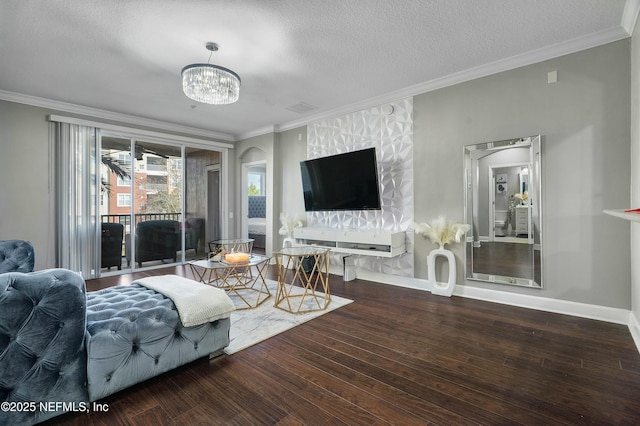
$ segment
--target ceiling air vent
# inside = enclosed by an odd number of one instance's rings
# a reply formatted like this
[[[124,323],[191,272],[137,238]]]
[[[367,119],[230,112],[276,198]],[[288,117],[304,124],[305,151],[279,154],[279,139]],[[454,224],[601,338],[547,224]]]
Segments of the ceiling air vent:
[[[317,109],[318,107],[309,104],[304,102],[299,102],[299,103],[286,107],[285,109],[293,112],[300,113],[304,113]]]

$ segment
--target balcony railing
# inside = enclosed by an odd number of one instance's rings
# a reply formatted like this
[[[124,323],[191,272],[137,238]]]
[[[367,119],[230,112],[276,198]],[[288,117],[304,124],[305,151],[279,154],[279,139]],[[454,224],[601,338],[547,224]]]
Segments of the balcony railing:
[[[141,222],[152,220],[170,220],[181,221],[181,213],[147,213],[143,214],[134,214],[134,226]],[[127,214],[122,215],[101,215],[101,222],[110,222],[119,223],[125,226],[125,230],[131,230],[131,215]]]
[[[167,172],[168,170],[167,165],[165,164],[149,164],[148,162],[147,166],[147,170],[150,171],[156,171]]]

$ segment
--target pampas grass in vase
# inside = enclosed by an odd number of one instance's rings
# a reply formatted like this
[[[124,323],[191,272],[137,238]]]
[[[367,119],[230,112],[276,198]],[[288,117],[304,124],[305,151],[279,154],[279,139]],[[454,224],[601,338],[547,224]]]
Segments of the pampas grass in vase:
[[[304,226],[302,220],[297,217],[299,216],[291,217],[285,213],[281,213],[280,216],[281,227],[279,230],[279,234],[284,236],[288,238],[292,238],[294,229],[300,227]]]
[[[280,216],[281,227],[279,230],[279,234],[285,237],[283,240],[283,248],[295,246],[296,242],[293,237],[293,233],[294,229],[300,227],[304,226],[303,220],[299,219],[297,215],[295,217],[291,217],[285,213],[281,213]]]
[[[470,229],[470,225],[455,223],[441,216],[429,223],[414,223],[414,232],[429,239],[434,243],[439,244],[440,248],[431,250],[427,258],[428,278],[430,285],[430,291],[434,294],[450,297],[452,294],[456,284],[456,267],[455,256],[451,251],[444,248],[445,245],[461,241],[465,233]],[[436,258],[440,256],[447,258],[449,269],[448,283],[443,283],[437,282],[436,275]]]
[[[447,244],[456,243],[460,242],[465,233],[470,229],[470,225],[455,223],[441,216],[431,222],[431,224],[425,222],[421,223],[414,223],[414,230],[416,234],[421,235],[429,239],[434,243],[439,244],[441,249]]]

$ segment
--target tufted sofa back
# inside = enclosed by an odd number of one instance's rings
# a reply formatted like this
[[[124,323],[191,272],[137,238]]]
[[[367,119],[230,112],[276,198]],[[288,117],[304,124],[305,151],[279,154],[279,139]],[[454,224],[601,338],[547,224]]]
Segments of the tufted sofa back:
[[[22,240],[2,240],[0,243],[0,273],[13,272],[32,272],[34,269],[35,259],[33,246],[30,242]]]
[[[84,280],[76,273],[63,269],[52,269],[29,273],[15,272],[0,274],[0,402],[8,401],[35,402],[66,402],[89,401],[86,389],[86,354],[84,345],[86,316],[86,293]],[[18,411],[0,411],[0,425],[14,425],[33,424],[62,413],[53,411],[22,410]]]

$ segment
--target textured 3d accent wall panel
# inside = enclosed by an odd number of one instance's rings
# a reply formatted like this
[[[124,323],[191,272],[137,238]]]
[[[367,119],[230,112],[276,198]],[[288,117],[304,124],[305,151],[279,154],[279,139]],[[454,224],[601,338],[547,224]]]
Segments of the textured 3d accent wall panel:
[[[308,126],[307,155],[309,159],[374,147],[376,148],[381,195],[382,209],[378,211],[319,212],[307,213],[307,226],[330,227],[340,229],[358,229],[365,230],[380,229],[392,231],[407,230],[407,253],[391,259],[357,255],[356,268],[388,274],[413,277],[413,247],[414,243],[413,226],[413,101],[411,97],[402,100],[349,114],[339,117],[314,123]],[[341,262],[341,255],[333,254],[331,263]]]

